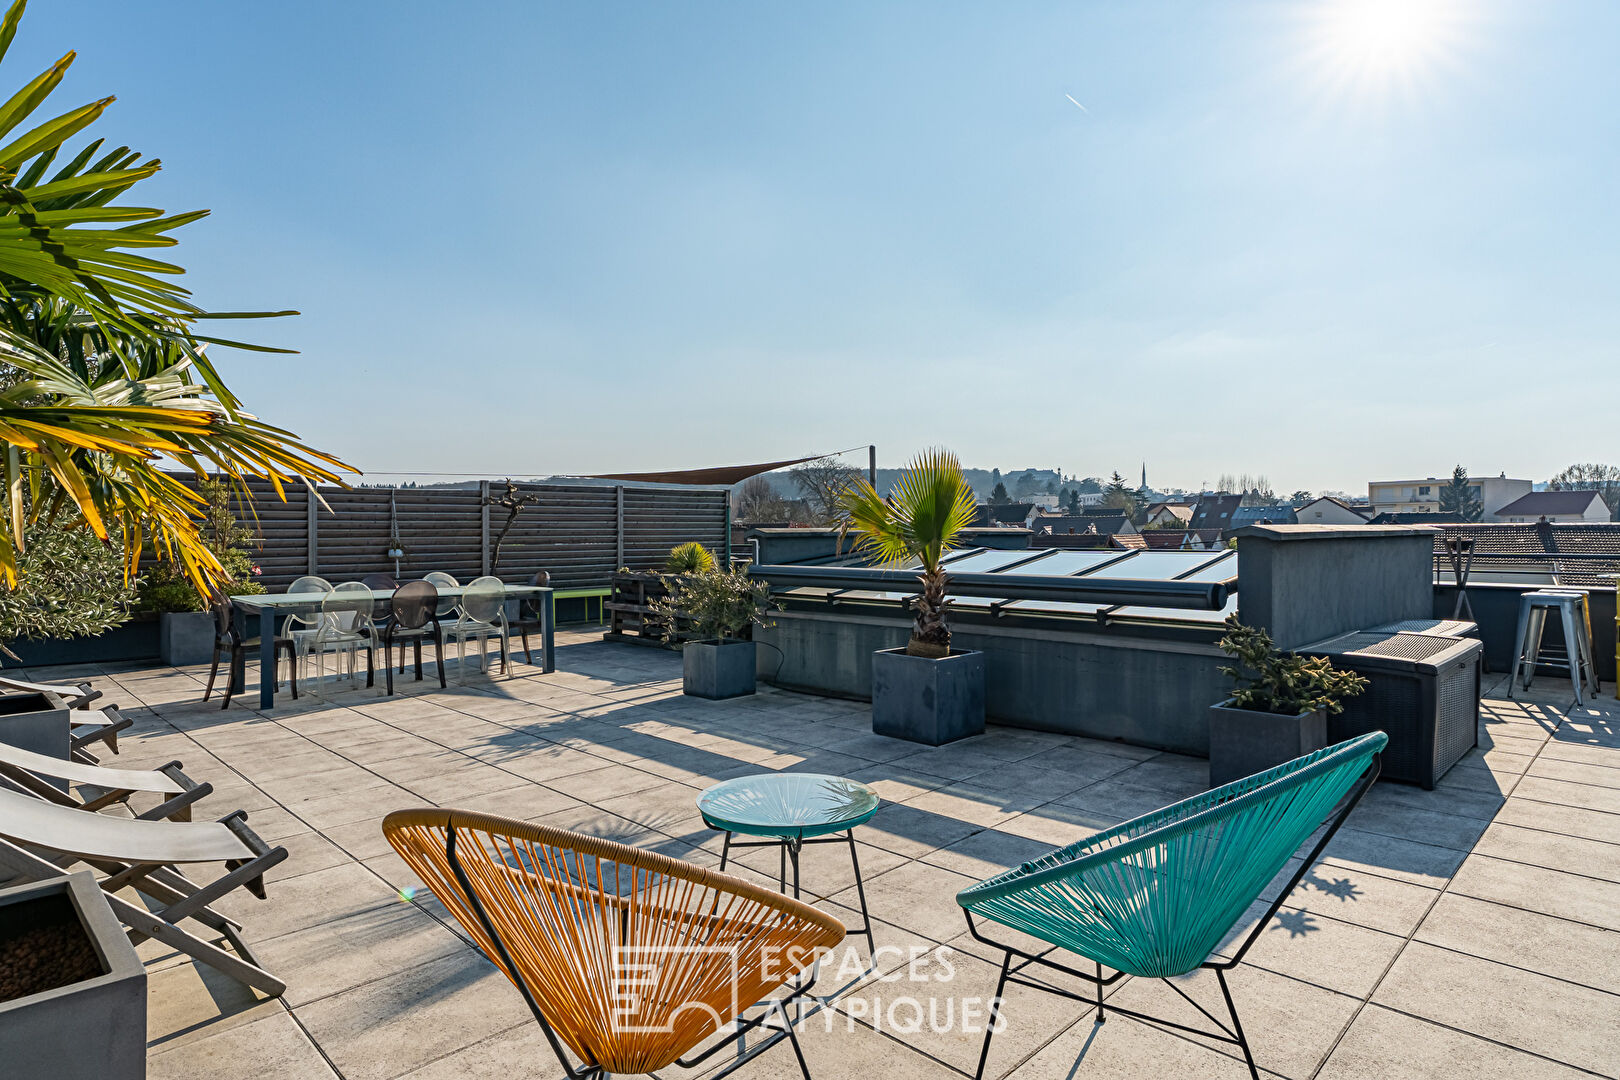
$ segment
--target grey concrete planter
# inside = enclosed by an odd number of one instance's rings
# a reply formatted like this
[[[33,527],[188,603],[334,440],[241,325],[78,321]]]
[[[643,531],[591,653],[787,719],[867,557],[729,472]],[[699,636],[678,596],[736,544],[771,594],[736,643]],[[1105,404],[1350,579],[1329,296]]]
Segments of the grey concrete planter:
[[[689,641],[682,646],[683,666],[683,692],[688,695],[717,700],[755,694],[756,684],[756,652],[754,642],[737,640]]]
[[[872,725],[875,734],[937,746],[985,731],[985,655],[978,651],[953,651],[949,656],[937,659],[909,656],[903,648],[877,651],[872,655]]]
[[[1209,754],[1211,787],[1219,786],[1265,770],[1327,746],[1326,713],[1320,710],[1292,716],[1246,710],[1222,703],[1209,708]]]
[[[0,696],[0,742],[64,761],[70,756],[69,712],[60,699],[51,694],[33,693],[19,693]]]
[[[143,966],[90,872],[0,890],[0,987],[8,986],[21,969],[11,965],[39,956],[39,947],[53,948],[49,963],[59,971],[77,962],[80,976],[67,984],[0,1001],[0,1066],[6,1076],[50,1078],[54,1080],[139,1080],[146,1075],[147,976]]]
[[[210,611],[194,612],[162,612],[159,617],[160,656],[165,663],[176,666],[207,663],[211,660],[215,634],[215,619]]]

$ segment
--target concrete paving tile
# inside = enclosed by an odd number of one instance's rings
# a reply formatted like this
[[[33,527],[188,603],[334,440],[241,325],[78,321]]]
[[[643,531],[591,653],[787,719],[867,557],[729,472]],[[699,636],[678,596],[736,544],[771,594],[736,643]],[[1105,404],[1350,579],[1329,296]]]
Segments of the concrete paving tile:
[[[910,858],[915,858],[935,849],[951,845],[980,830],[982,826],[904,804],[885,803],[862,829],[862,837],[871,844]]]
[[[1205,1045],[1119,1015],[1112,1016],[1100,1025],[1094,1022],[1094,1013],[1090,1013],[1009,1075],[1020,1080],[1141,1080],[1148,1077],[1186,1077],[1201,1080],[1248,1080],[1250,1074],[1241,1059],[1231,1057]]]
[[[1467,853],[1455,849],[1363,831],[1346,826],[1337,833],[1323,853],[1327,864],[1367,870],[1373,873],[1434,888],[1443,885],[1462,863]]]
[[[946,848],[937,849],[923,856],[923,861],[977,879],[987,878],[1019,864],[1036,859],[1052,850],[1052,844],[995,829],[986,829]]]
[[[1367,807],[1399,813],[1409,810],[1443,814],[1490,821],[1500,809],[1505,799],[1500,793],[1491,793],[1472,790],[1440,790],[1426,791],[1416,786],[1388,782],[1377,785],[1364,796],[1360,807]]]
[[[1363,1009],[1319,1073],[1319,1080],[1428,1080],[1441,1076],[1457,1080],[1573,1080],[1588,1073],[1373,1004]]]
[[[1474,849],[1475,854],[1536,865],[1620,883],[1620,845],[1499,823],[1495,823],[1487,830]]]
[[[1045,844],[1048,850],[1070,845],[1114,824],[1110,815],[1068,806],[1053,802],[999,824],[998,831],[1039,841]]]
[[[443,804],[461,809],[530,821],[541,820],[550,815],[578,809],[582,805],[576,800],[537,783],[521,782],[515,786],[496,791],[459,797],[452,803]]]
[[[1620,1055],[1620,1028],[1614,1024],[1615,996],[1414,941],[1404,952],[1374,996],[1373,1002],[1571,1065],[1600,1073],[1612,1071]]]
[[[149,971],[147,981],[147,1034],[149,1055],[172,1049],[269,1016],[286,1014],[286,1008],[282,1003],[206,966],[187,963]]]
[[[455,1051],[403,1074],[398,1080],[470,1080],[474,1078],[507,1076],[519,1068],[525,1080],[563,1080],[565,1074],[538,1024],[531,1019],[512,1028]]]
[[[277,845],[285,847],[289,853],[287,859],[267,871],[265,876],[267,882],[276,882],[341,865],[350,862],[350,856],[325,837],[315,831],[305,831],[277,841]]]
[[[954,899],[958,891],[975,883],[977,879],[924,863],[912,862],[876,877],[865,884],[868,906],[874,917],[918,933],[936,942],[948,942],[960,936],[967,929],[963,912]],[[853,909],[859,905],[852,887],[832,897],[834,902]]]
[[[1049,800],[1028,794],[1019,786],[991,788],[965,782],[952,782],[942,787],[921,794],[907,801],[906,807],[984,827],[992,827]]]
[[[1287,901],[1288,905],[1338,920],[1401,936],[1408,936],[1427,913],[1439,894],[1435,889],[1356,869],[1349,869],[1322,861],[1307,872]]]
[[[1452,882],[1449,891],[1613,930],[1620,930],[1620,884],[1483,856],[1475,855],[1466,861]]]
[[[1304,908],[1285,904],[1267,924],[1245,956],[1244,966],[1253,966],[1357,998],[1366,998],[1404,945],[1405,938],[1325,917]],[[1233,928],[1216,951],[1220,956],[1230,958],[1270,905],[1257,901]]]
[[[337,1076],[311,1040],[290,1014],[280,1011],[150,1055],[147,1062],[146,1080],[211,1080],[245,1073],[244,1064],[251,1063],[251,1074],[258,1080],[322,1080]]]
[[[521,996],[496,968],[473,950],[462,951],[306,1005],[298,1010],[299,1017],[347,1080],[386,1080],[483,1041],[490,1036],[532,1020]]]
[[[1524,777],[1514,789],[1514,798],[1527,799],[1612,813],[1620,814],[1620,790],[1610,787],[1535,776]]]
[[[1612,843],[1620,844],[1620,815],[1555,804],[1524,798],[1515,798],[1508,801],[1495,819],[1498,824],[1516,825],[1524,828]]]
[[[403,971],[467,948],[466,942],[421,908],[396,897],[392,903],[263,941],[255,950],[265,968],[280,975],[289,985],[283,1001],[295,1009],[312,1001],[380,979],[396,978]]]
[[[1310,1077],[1329,1053],[1361,1004],[1360,1000],[1244,964],[1228,974],[1227,981],[1258,1067],[1287,1077]],[[1160,980],[1132,978],[1109,1002],[1190,1026],[1212,1031],[1206,1019]],[[1215,977],[1211,972],[1199,972],[1177,979],[1180,988],[1215,1016],[1224,1019],[1227,1015]],[[1238,1047],[1191,1035],[1194,1041],[1242,1061]]]
[[[1420,809],[1387,801],[1364,801],[1350,815],[1344,827],[1367,833],[1374,833],[1452,849],[1464,852],[1470,850],[1484,830],[1488,820]]]
[[[399,809],[422,806],[424,801],[415,794],[395,785],[379,782],[362,787],[336,790],[326,794],[311,793],[309,797],[282,803],[286,809],[313,828],[322,829],[368,819]]]
[[[386,904],[392,900],[391,892],[356,863],[346,861],[339,865],[267,884],[267,900],[261,900],[242,889],[218,900],[215,906],[217,910],[242,924],[244,937],[251,946],[273,937],[330,921]]]
[[[1582,762],[1539,757],[1527,772],[1528,776],[1546,779],[1560,780],[1611,789],[1620,789],[1620,769]]]
[[[1415,935],[1417,940],[1620,995],[1620,933],[1449,892],[1439,900]]]

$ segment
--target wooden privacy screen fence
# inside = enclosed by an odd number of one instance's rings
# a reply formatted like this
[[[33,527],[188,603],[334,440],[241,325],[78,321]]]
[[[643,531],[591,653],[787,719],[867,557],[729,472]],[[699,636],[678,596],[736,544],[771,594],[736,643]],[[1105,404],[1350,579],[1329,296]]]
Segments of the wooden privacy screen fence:
[[[320,488],[328,510],[301,488],[289,488],[284,503],[266,482],[252,481],[253,507],[232,501],[240,523],[257,533],[253,554],[266,588],[279,592],[299,576],[313,573],[333,581],[357,580],[369,573],[395,573],[395,561],[387,556],[395,535],[405,552],[398,565],[401,581],[443,570],[463,582],[492,571],[491,559],[507,510],[484,504],[488,490],[505,491],[499,479],[471,488]],[[608,586],[617,567],[660,568],[671,546],[695,539],[723,557],[729,550],[728,492],[715,489],[666,489],[541,483],[517,485],[522,494],[538,494],[540,502],[525,506],[501,547],[498,575],[509,583],[520,583],[539,570],[549,571],[554,588]]]

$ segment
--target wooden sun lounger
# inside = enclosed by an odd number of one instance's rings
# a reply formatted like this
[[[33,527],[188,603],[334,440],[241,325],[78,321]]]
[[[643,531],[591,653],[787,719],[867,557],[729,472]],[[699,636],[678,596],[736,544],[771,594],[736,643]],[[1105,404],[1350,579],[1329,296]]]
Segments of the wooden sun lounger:
[[[94,689],[88,681],[81,681],[72,685],[64,684],[44,684],[0,676],[0,689],[28,693],[40,693],[52,695],[62,700],[66,708],[87,710],[92,702],[102,696],[102,692]]]
[[[74,760],[88,764],[97,764],[100,760],[88,748],[89,744],[102,741],[113,754],[118,754],[117,734],[132,725],[133,721],[123,716],[116,705],[110,705],[92,709],[91,703],[102,697],[102,692],[93,688],[89,682],[80,682],[75,685],[38,683],[0,676],[0,691],[43,694],[77,715],[70,717],[70,750]]]
[[[180,761],[173,761],[154,771],[114,769],[72,761],[64,761],[0,742],[0,783],[8,782],[18,789],[55,804],[94,812],[118,802],[126,802],[134,793],[150,793],[165,797],[159,805],[136,815],[140,819],[191,821],[191,805],[213,791],[211,784],[195,782],[182,773]],[[80,797],[53,784],[47,777],[95,789],[88,797]]]
[[[0,789],[0,864],[34,882],[57,876],[78,860],[104,874],[99,882],[115,915],[129,928],[134,944],[149,936],[241,982],[278,997],[286,985],[261,967],[239,933],[241,926],[209,906],[240,886],[264,899],[264,872],[287,858],[285,847],[270,847],[249,829],[241,810],[215,822],[170,822],[113,817],[53,804],[18,792]],[[178,869],[179,865],[224,862],[227,872],[206,885],[192,882]],[[233,952],[188,931],[181,924],[188,918],[196,920],[232,946]],[[154,905],[151,910],[129,902],[117,893],[132,886]]]

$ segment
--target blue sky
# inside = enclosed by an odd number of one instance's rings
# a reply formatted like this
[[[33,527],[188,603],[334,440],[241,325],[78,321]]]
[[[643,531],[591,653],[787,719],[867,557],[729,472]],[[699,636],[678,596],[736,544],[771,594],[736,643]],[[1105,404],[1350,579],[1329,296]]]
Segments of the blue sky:
[[[1265,472],[1277,487],[1362,489],[1368,478],[1470,469],[1543,479],[1572,460],[1614,460],[1620,372],[1620,229],[1614,207],[1620,152],[1620,3],[1467,3],[1431,0],[1415,29],[1361,23],[1357,2],[745,5],[34,2],[5,68],[16,86],[70,47],[81,55],[55,102],[62,108],[111,92],[120,100],[94,130],[165,160],[146,197],[169,209],[213,208],[178,249],[199,299],[217,309],[299,308],[301,317],[259,327],[257,338],[302,350],[296,358],[222,357],[231,382],[259,413],[371,472],[553,473],[680,467],[785,457],[875,441],[886,466],[931,443],[951,446],[970,464],[1133,474],[1144,457],[1155,484],[1192,487],[1226,472]]]

